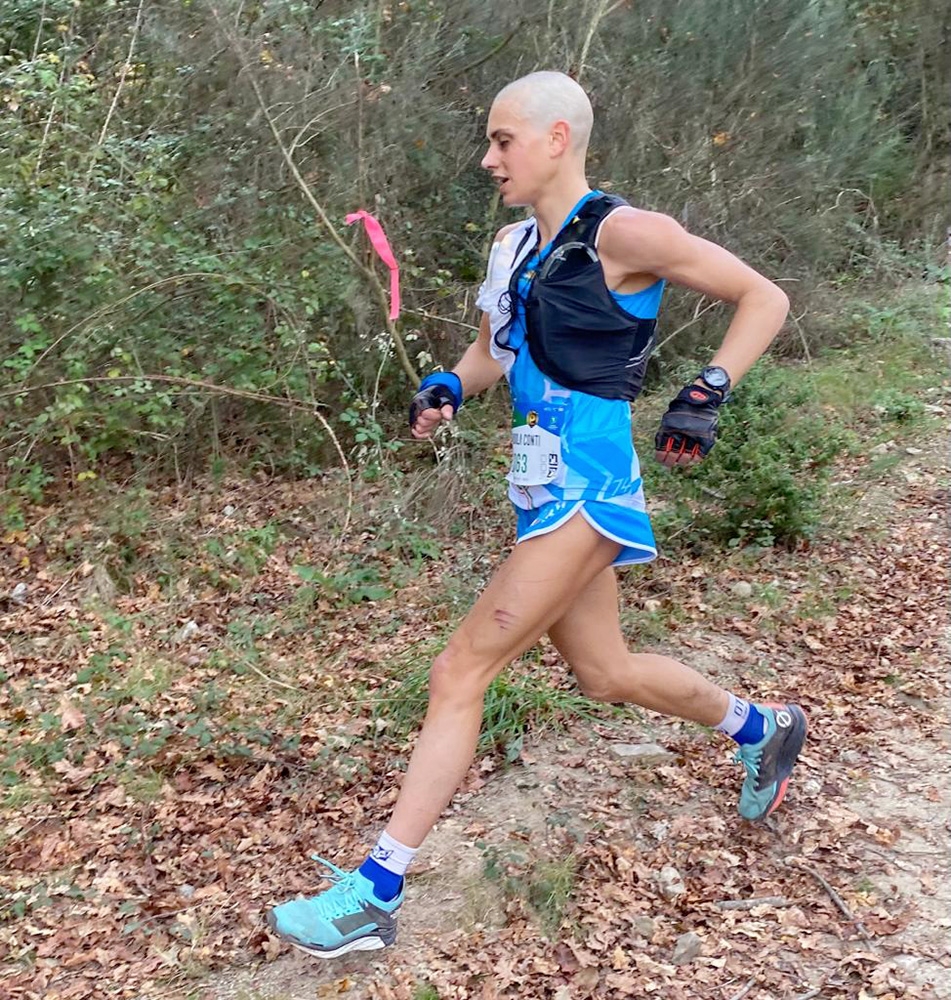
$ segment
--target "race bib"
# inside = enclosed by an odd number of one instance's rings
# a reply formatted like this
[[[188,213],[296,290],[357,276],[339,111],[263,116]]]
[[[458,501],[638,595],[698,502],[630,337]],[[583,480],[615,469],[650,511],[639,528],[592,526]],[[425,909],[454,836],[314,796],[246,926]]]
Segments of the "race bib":
[[[513,459],[508,478],[511,483],[521,486],[547,485],[557,478],[561,465],[561,443],[559,435],[543,428],[538,422],[538,414],[534,411],[529,411],[526,415],[524,423],[517,423],[512,430]]]

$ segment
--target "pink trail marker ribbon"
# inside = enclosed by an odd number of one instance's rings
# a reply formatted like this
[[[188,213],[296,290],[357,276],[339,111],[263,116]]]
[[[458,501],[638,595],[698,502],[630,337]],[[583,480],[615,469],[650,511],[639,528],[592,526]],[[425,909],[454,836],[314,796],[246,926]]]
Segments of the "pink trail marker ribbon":
[[[381,224],[373,215],[363,210],[346,215],[345,221],[348,226],[362,220],[373,249],[390,270],[390,320],[396,320],[399,316],[401,303],[399,281],[399,267]]]

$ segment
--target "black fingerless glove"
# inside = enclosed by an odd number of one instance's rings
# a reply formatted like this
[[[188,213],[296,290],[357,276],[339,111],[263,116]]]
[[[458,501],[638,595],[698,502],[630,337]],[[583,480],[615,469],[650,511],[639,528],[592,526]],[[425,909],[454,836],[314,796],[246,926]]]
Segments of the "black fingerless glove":
[[[679,456],[686,453],[695,457],[706,456],[716,442],[718,422],[718,408],[723,400],[717,392],[698,385],[688,385],[683,388],[671,402],[661,421],[660,428],[655,438],[656,451]]]
[[[432,408],[439,409],[446,405],[452,405],[454,415],[463,403],[463,393],[461,379],[454,372],[438,372],[427,376],[423,379],[416,394],[412,399],[409,410],[409,426],[413,427],[422,411]]]

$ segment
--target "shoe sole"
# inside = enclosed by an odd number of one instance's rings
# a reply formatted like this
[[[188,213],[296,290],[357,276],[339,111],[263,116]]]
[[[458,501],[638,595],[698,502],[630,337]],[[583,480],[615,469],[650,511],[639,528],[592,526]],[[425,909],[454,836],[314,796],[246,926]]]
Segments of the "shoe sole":
[[[776,793],[769,807],[759,819],[766,819],[781,803],[786,793],[794,766],[805,742],[808,729],[808,721],[799,706],[779,703],[763,703],[768,707],[778,710],[789,711],[791,715],[801,723],[798,740],[794,742],[792,738],[796,736],[796,727],[794,726],[790,742],[784,745],[781,761],[785,776],[777,785]]]
[[[350,952],[379,950],[388,946],[381,938],[371,937],[359,938],[333,950],[319,950],[301,943],[287,936],[281,935],[281,937],[295,948],[311,956],[326,960],[339,957]]]
[[[272,913],[267,914],[267,923],[270,929],[282,940],[299,950],[313,957],[324,959],[332,959],[354,951],[363,951],[380,950],[394,943],[396,936],[396,929],[395,924],[386,938],[372,935],[357,938],[334,949],[322,949],[302,941],[291,935],[279,931]]]

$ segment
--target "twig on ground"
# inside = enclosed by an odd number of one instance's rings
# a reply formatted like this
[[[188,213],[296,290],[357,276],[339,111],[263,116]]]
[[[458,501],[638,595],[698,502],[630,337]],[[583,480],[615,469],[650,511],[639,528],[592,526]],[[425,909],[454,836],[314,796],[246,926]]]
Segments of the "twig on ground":
[[[76,575],[79,571],[79,567],[76,567],[69,573],[57,589],[45,598],[42,602],[42,606],[45,607],[49,605],[57,595],[71,583]]]
[[[815,878],[827,893],[835,905],[846,918],[858,931],[868,946],[874,950],[875,945],[864,924],[853,915],[850,909],[833,887],[818,870],[798,858],[791,858],[786,861],[786,866],[807,872]]]
[[[748,994],[756,983],[756,977],[751,977],[738,992],[728,999],[731,1000],[740,1000]]]
[[[248,667],[267,682],[283,688],[297,693],[301,693],[303,689],[271,677],[249,660],[245,659],[241,661],[243,665]]]
[[[718,909],[725,910],[748,910],[762,905],[778,907],[783,907],[792,905],[792,901],[785,897],[779,896],[771,896],[746,899],[725,900],[719,901],[715,904]]]

